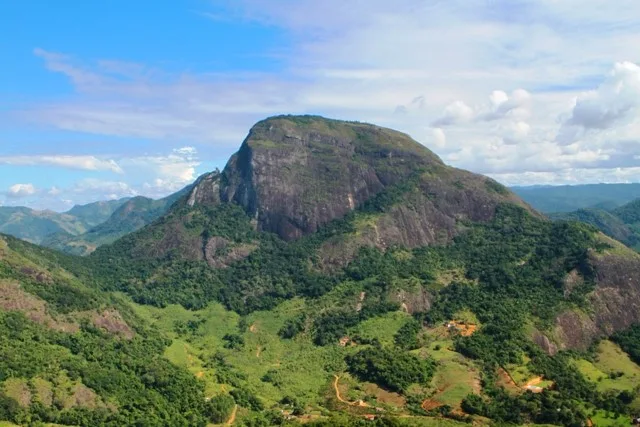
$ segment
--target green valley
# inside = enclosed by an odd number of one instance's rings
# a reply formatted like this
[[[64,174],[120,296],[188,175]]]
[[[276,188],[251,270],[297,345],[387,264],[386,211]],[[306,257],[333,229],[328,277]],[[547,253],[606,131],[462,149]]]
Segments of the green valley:
[[[435,154],[402,133],[372,125],[306,116],[277,116],[257,123],[224,170],[204,174],[174,200],[165,212],[153,220],[84,257],[67,255],[3,236],[0,252],[0,387],[0,417],[17,424],[54,423],[65,425],[218,425],[403,426],[526,425],[607,426],[632,419],[640,398],[637,336],[640,311],[640,255],[587,224],[567,220],[550,221],[494,180],[445,165]]]

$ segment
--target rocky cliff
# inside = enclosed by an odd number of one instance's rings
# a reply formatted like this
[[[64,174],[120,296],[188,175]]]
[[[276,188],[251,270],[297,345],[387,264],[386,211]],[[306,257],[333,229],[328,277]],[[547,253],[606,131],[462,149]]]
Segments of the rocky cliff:
[[[536,331],[533,340],[551,353],[563,348],[586,348],[596,337],[605,336],[639,321],[640,283],[635,278],[640,270],[640,256],[616,242],[608,252],[596,250],[592,241],[577,235],[593,235],[593,229],[574,226],[552,232],[552,224],[503,186],[489,178],[445,165],[435,154],[405,134],[373,125],[312,117],[284,116],[267,119],[256,124],[223,170],[202,175],[160,220],[117,242],[112,248],[99,248],[95,258],[111,270],[116,267],[136,273],[121,280],[136,298],[160,304],[177,302],[199,306],[204,298],[219,298],[234,309],[261,308],[298,293],[321,294],[332,286],[331,280],[361,254],[363,247],[379,249],[385,254],[427,246],[445,251],[455,237],[465,238],[465,231],[486,227],[476,242],[466,244],[467,253],[480,252],[470,260],[464,252],[446,256],[457,256],[458,263],[448,267],[456,271],[456,284],[468,280],[493,292],[501,286],[543,286],[552,280],[549,271],[557,271],[559,277],[574,268],[566,281],[564,295],[551,293],[557,306],[547,320],[551,323],[556,316],[555,328]],[[399,284],[391,290],[392,300],[410,312],[430,310],[434,296],[452,281],[427,289],[429,275],[422,275],[415,290]],[[581,307],[570,300],[573,289],[584,291],[585,280],[565,254],[591,254],[580,261],[590,264],[595,276],[588,281],[594,288]],[[531,274],[512,284],[513,264],[539,274],[539,281],[524,284]],[[476,281],[493,262],[500,264],[486,285]],[[486,263],[470,275],[469,266],[479,257],[487,257]],[[135,260],[144,260],[146,277],[141,281]],[[555,249],[549,239],[563,246],[554,259],[544,255]],[[186,272],[195,276],[187,282],[190,291],[180,291]],[[438,275],[439,266],[433,265],[430,274]],[[515,251],[522,251],[518,259],[512,259]],[[528,259],[539,258],[528,267]],[[201,291],[203,283],[212,288]],[[551,235],[539,234],[542,228]]]
[[[257,221],[258,230],[275,233],[285,240],[292,240],[317,231],[319,227],[362,207],[375,196],[405,185],[403,193],[383,216],[377,217],[371,242],[383,248],[392,243],[415,247],[449,240],[456,232],[456,224],[461,220],[484,221],[491,220],[497,204],[508,201],[526,206],[506,188],[488,178],[446,166],[438,156],[403,133],[368,124],[331,120],[318,117],[281,116],[264,120],[253,127],[237,153],[233,155],[221,174],[212,173],[201,177],[186,201],[187,205],[203,204],[211,206],[221,202],[235,202]]]
[[[560,347],[573,349],[586,350],[595,339],[611,335],[615,332],[623,330],[636,323],[640,323],[640,255],[611,238],[601,235],[599,240],[610,247],[600,252],[591,251],[589,258],[589,262],[594,270],[595,276],[595,289],[587,296],[592,309],[588,312],[573,310],[566,311],[557,317],[555,331]]]

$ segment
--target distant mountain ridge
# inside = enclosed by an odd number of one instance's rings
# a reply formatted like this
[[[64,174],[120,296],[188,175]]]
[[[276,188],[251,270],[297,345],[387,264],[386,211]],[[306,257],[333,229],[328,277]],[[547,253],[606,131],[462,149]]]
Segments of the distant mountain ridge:
[[[640,197],[640,183],[631,183],[627,184],[595,184],[548,186],[514,186],[510,188],[534,208],[544,213],[570,212],[585,208],[614,209]]]
[[[584,222],[595,226],[605,234],[619,241],[636,250],[640,250],[640,198],[612,210],[608,210],[595,208],[587,209],[581,209],[573,212],[549,214],[550,218],[557,220],[572,220]]]
[[[25,207],[0,206],[0,233],[4,233],[38,244],[42,243],[47,237],[57,233],[63,233],[71,235],[78,235],[107,220],[116,209],[117,209],[129,199],[127,198],[110,201],[102,201],[81,205],[76,205],[67,212],[61,213],[48,210],[40,211]]]
[[[40,211],[25,207],[0,207],[0,232],[37,244],[74,255],[87,255],[101,245],[110,243],[127,234],[135,231],[154,221],[164,214],[172,204],[186,193],[192,186],[188,186],[164,198],[156,200],[142,196],[130,197],[109,201],[100,201],[82,205],[76,205],[67,212],[61,213],[46,210]]]
[[[58,233],[50,235],[40,243],[44,246],[74,255],[86,255],[92,252],[99,246],[110,243],[153,222],[167,212],[171,205],[188,191],[190,186],[182,190],[161,199],[156,200],[141,196],[137,196],[129,199],[115,210],[106,221],[98,224],[82,234],[74,235],[67,233]]]

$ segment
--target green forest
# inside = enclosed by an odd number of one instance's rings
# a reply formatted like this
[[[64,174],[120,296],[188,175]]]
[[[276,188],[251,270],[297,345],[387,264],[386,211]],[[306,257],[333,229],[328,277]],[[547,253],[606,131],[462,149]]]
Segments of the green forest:
[[[428,157],[427,166],[408,169],[411,175],[387,186],[344,215],[320,225],[316,231],[288,240],[260,229],[256,216],[236,202],[190,203],[186,193],[152,223],[82,257],[64,254],[7,236],[0,236],[0,419],[18,425],[120,426],[295,425],[326,426],[591,425],[606,426],[627,425],[640,408],[640,327],[627,320],[627,312],[613,312],[600,288],[632,283],[639,254],[602,234],[594,225],[563,219],[551,221],[519,201],[503,185],[443,166],[437,157]],[[381,244],[380,229],[397,216],[406,221],[418,204],[431,206],[441,222],[441,233],[428,245]],[[366,133],[365,151],[379,163],[390,155],[388,141],[378,148]],[[607,334],[596,322],[603,309],[622,326]],[[473,204],[476,196],[478,216],[441,213],[465,203]],[[425,154],[414,146],[408,155],[414,163]],[[395,172],[384,164],[381,170],[389,180]]]

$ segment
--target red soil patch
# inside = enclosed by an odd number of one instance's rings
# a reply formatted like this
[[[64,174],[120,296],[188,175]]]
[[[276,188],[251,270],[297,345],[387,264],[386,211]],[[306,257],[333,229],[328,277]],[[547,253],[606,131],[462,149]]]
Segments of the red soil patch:
[[[501,367],[497,369],[498,379],[498,384],[508,390],[514,391],[520,389],[508,372]]]
[[[442,403],[434,399],[427,399],[422,403],[422,407],[425,411],[429,411],[437,408],[444,405]]]
[[[470,324],[460,323],[455,321],[451,321],[447,323],[447,327],[450,331],[453,330],[457,331],[461,335],[466,337],[472,335],[478,330],[478,326],[474,324]]]

